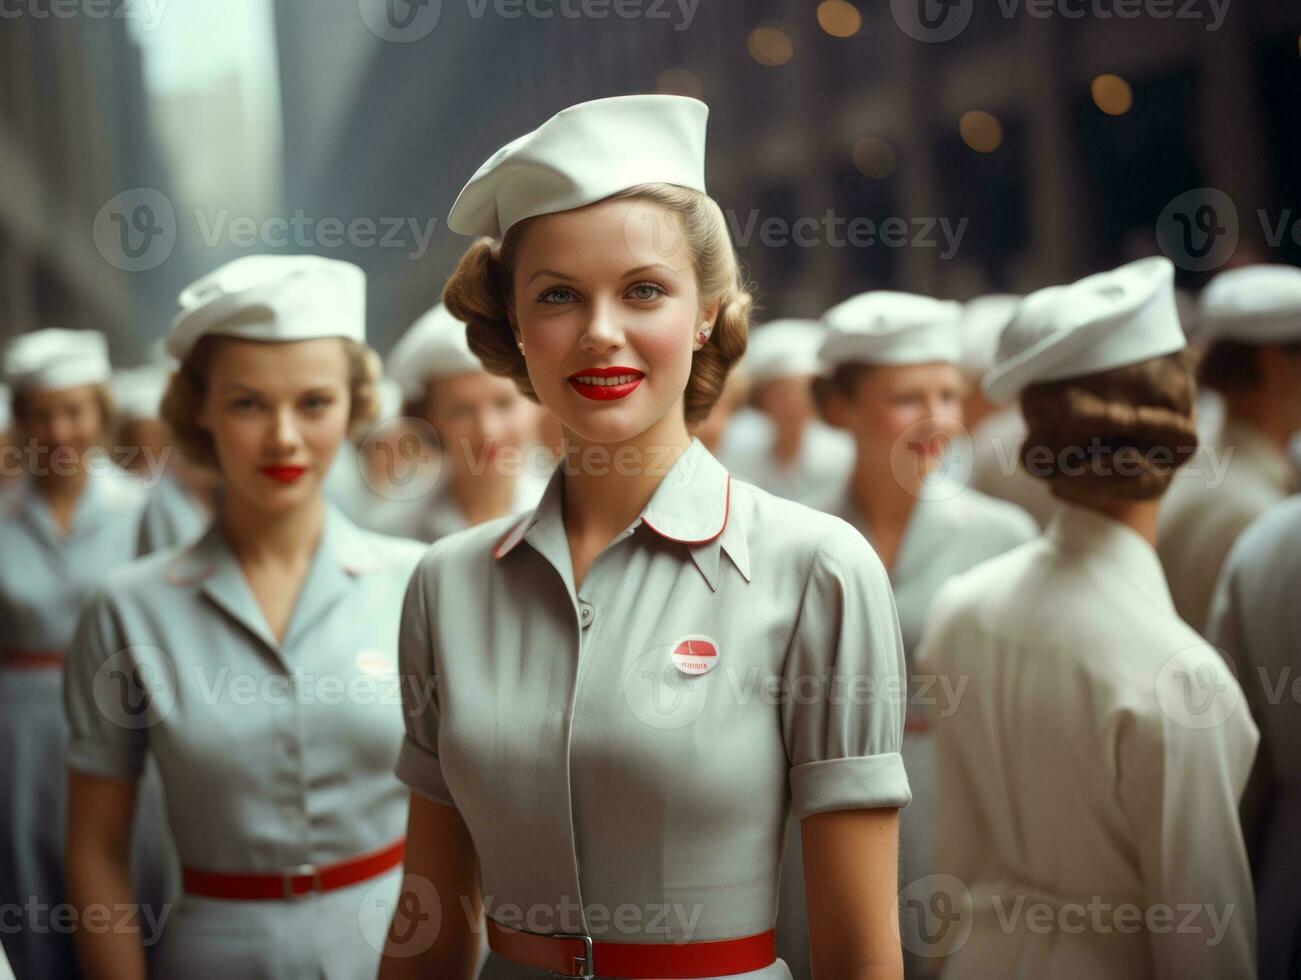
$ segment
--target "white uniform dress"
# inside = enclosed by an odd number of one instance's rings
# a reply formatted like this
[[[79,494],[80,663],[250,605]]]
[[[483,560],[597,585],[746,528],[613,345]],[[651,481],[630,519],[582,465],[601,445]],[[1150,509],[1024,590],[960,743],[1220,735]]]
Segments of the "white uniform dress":
[[[450,480],[445,480],[425,496],[391,509],[378,529],[384,532],[430,543],[469,526],[453,492]],[[546,485],[546,480],[524,472],[516,479],[514,495],[509,514],[516,515],[535,507]]]
[[[144,492],[136,479],[101,460],[91,468],[65,537],[38,491],[25,478],[7,495],[0,519],[0,908],[23,908],[19,921],[6,921],[0,937],[19,980],[77,976],[72,933],[51,928],[50,909],[35,909],[32,902],[53,906],[67,902],[63,873],[66,785],[61,757],[68,737],[60,701],[63,668],[16,666],[11,656],[38,653],[68,654],[80,610],[91,592],[110,571],[132,560]],[[159,840],[161,808],[156,777],[146,780],[137,802],[138,823],[133,850],[138,900],[160,915],[168,896],[167,846]]]
[[[72,732],[66,761],[76,770],[119,778],[135,778],[152,755],[166,787],[168,820],[183,865],[205,871],[269,874],[336,863],[389,846],[403,837],[409,794],[392,773],[403,736],[396,649],[401,599],[422,546],[360,530],[330,504],[317,548],[281,644],[275,641],[218,520],[194,546],[155,553],[110,576],[83,617],[71,655],[64,701]],[[295,980],[373,977],[402,876],[398,868],[357,884],[289,899],[233,900],[184,893],[165,925],[156,964],[160,978]],[[108,682],[113,677],[129,678],[129,693]]]
[[[854,447],[847,434],[815,420],[808,422],[803,433],[798,458],[789,466],[780,464],[773,456],[771,450],[774,437],[773,425],[767,417],[755,412],[759,419],[751,420],[748,415],[734,419],[724,444],[723,461],[735,476],[776,495],[812,506],[822,506],[830,489],[843,483],[853,465]]]
[[[1158,549],[1178,615],[1200,632],[1204,631],[1215,584],[1227,553],[1241,532],[1255,519],[1294,490],[1294,474],[1286,454],[1248,426],[1226,418],[1218,439],[1207,443],[1179,472],[1162,504],[1159,516]]]
[[[1252,863],[1259,914],[1259,964],[1261,978],[1301,977],[1301,893],[1296,835],[1301,823],[1301,771],[1296,763],[1296,750],[1301,744],[1301,713],[1298,709],[1301,628],[1301,498],[1292,498],[1268,512],[1240,535],[1225,564],[1212,604],[1207,637],[1231,659],[1261,734],[1261,746],[1243,810],[1244,831]]]
[[[505,517],[444,538],[431,547],[412,580],[403,616],[401,651],[404,691],[433,689],[429,704],[410,707],[398,773],[416,792],[458,809],[476,843],[487,915],[528,931],[581,931],[610,942],[702,941],[752,936],[773,928],[782,848],[788,820],[830,810],[904,806],[911,798],[901,756],[904,657],[887,576],[869,545],[845,523],[735,480],[696,438],[663,478],[644,511],[597,556],[577,589],[562,516],[563,470],[557,467],[537,508],[523,520]],[[712,670],[692,675],[678,670],[673,655],[686,643],[715,651]],[[483,978],[542,976],[493,954]],[[750,980],[787,980],[791,974],[781,959],[740,976]],[[512,917],[520,908],[531,912],[529,925]]]
[[[934,596],[950,578],[1034,538],[1040,531],[1034,521],[1017,507],[965,487],[950,479],[931,487],[913,509],[889,574],[899,616],[906,658],[910,665],[926,624]],[[947,710],[945,691],[910,668],[909,685],[915,703],[910,703],[902,753],[913,795],[912,803],[900,816],[900,872],[904,885],[933,873],[936,817],[935,750],[929,728],[934,712]],[[782,881],[780,929],[783,948],[795,950],[807,948],[808,934],[801,860],[789,860]],[[870,541],[868,524],[845,486],[831,512],[854,526]],[[800,858],[803,841],[793,832],[787,842],[788,854]]]
[[[953,908],[930,902],[948,921],[930,937],[935,950],[952,949],[944,977],[1127,978],[1252,977],[1255,930],[1251,882],[1237,811],[1259,736],[1224,658],[1176,616],[1156,554],[1146,540],[1125,525],[1083,508],[1062,503],[1042,538],[961,575],[940,592],[919,656],[922,668],[968,682],[956,712],[936,721],[939,799],[938,868],[958,881],[945,893],[957,899]]]

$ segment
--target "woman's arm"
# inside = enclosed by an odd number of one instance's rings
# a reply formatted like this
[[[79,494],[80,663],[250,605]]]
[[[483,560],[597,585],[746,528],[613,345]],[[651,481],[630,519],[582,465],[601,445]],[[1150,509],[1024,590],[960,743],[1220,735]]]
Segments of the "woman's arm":
[[[411,793],[405,853],[405,875],[380,968],[378,980],[426,980],[430,977],[443,977],[452,980],[473,980],[478,968],[481,906],[474,843],[458,811],[415,792]]]
[[[898,913],[898,810],[893,808],[826,811],[803,818],[801,825],[812,974],[818,980],[901,980],[903,974]]]
[[[130,850],[138,781],[92,775],[68,769],[68,782],[66,834],[64,843],[66,884],[69,898],[78,915],[74,939],[78,960],[86,980],[142,980],[146,977],[144,952],[139,930],[119,931],[109,926],[121,918],[113,912],[134,905]],[[102,928],[85,928],[85,922],[105,924]]]

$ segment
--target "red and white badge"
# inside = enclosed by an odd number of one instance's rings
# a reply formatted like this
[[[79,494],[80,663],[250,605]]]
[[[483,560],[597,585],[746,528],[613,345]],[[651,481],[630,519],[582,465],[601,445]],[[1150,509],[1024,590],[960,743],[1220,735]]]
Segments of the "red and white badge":
[[[715,667],[719,659],[718,645],[711,638],[701,635],[689,635],[681,638],[673,644],[671,655],[674,663],[678,670],[689,675],[697,675],[707,673]]]

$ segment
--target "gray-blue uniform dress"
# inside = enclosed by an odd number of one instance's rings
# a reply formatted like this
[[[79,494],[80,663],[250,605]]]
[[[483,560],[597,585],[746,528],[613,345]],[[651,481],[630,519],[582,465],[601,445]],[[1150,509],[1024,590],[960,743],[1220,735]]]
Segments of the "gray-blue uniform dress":
[[[64,702],[71,728],[67,765],[77,770],[122,778],[135,778],[152,755],[166,790],[168,820],[183,867],[237,875],[295,873],[380,851],[403,838],[409,796],[393,772],[403,736],[397,668],[397,639],[402,597],[423,546],[361,530],[330,503],[318,544],[281,644],[271,632],[218,520],[189,549],[171,548],[142,559],[108,578],[87,609],[71,652]],[[296,898],[239,900],[184,893],[165,925],[157,958],[158,976],[188,980],[310,980],[374,977],[401,880],[400,866],[366,881]],[[130,678],[130,697],[124,700],[114,677]]]
[[[0,938],[19,980],[77,976],[72,931],[52,926],[52,907],[67,902],[63,863],[66,787],[62,755],[68,737],[59,695],[66,665],[32,666],[32,654],[67,654],[80,611],[90,593],[110,571],[132,560],[144,492],[136,479],[97,456],[65,537],[33,483],[24,479],[5,494],[0,521],[0,788],[0,907],[24,909],[16,923],[8,914]],[[138,799],[134,854],[137,896],[155,914],[162,914],[169,890],[168,847],[161,831],[161,807],[156,776],[144,782]]]
[[[501,518],[441,539],[431,547],[412,580],[403,615],[400,650],[405,692],[432,690],[429,702],[409,703],[398,773],[415,791],[460,811],[477,848],[486,913],[505,925],[536,932],[579,931],[609,942],[667,943],[752,937],[774,927],[783,844],[789,820],[832,810],[906,806],[911,795],[900,754],[906,681],[898,621],[884,568],[860,533],[840,520],[735,480],[696,438],[665,475],[643,512],[598,555],[577,588],[562,517],[563,469],[555,469],[536,509],[524,517]],[[483,978],[542,976],[493,953]],[[789,980],[790,971],[781,960],[741,975],[749,980]],[[698,649],[715,665],[702,673],[689,666]]]

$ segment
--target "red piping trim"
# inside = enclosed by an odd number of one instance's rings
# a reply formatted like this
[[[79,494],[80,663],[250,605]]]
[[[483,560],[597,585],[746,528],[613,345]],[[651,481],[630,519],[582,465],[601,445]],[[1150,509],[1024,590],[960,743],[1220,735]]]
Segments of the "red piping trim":
[[[685,539],[675,538],[654,527],[643,515],[642,519],[645,524],[666,540],[689,544],[703,544],[714,540],[721,536],[727,525],[730,514],[730,487],[731,477],[729,472],[726,489],[725,500],[725,512],[723,522],[718,531],[708,537],[699,539]]]

